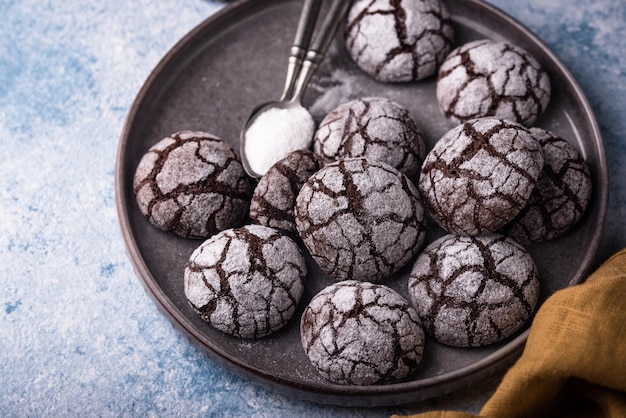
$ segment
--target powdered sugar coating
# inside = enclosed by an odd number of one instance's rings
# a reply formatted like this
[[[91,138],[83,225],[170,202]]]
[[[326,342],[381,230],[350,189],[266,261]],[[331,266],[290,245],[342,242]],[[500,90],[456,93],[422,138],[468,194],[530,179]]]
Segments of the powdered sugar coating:
[[[258,338],[271,334],[284,326],[292,316],[303,292],[307,271],[304,258],[295,242],[275,229],[257,225],[249,225],[239,228],[222,231],[202,243],[191,255],[184,273],[184,292],[191,306],[201,317],[215,328],[232,335],[247,339]]]
[[[429,245],[417,259],[411,272],[408,285],[409,295],[421,318],[425,331],[444,344],[460,347],[472,347],[488,345],[511,336],[525,325],[535,310],[539,293],[539,280],[536,266],[531,257],[523,247],[511,239],[495,233],[476,237],[447,235]]]
[[[590,171],[583,157],[570,143],[552,133],[539,128],[533,128],[529,131],[538,140],[542,147],[544,158],[544,166],[541,174],[527,204],[510,224],[504,228],[504,232],[522,244],[529,244],[548,240],[557,237],[566,231],[581,218],[591,197],[592,189],[592,184]]]
[[[205,237],[224,229],[236,226],[244,220],[248,212],[249,202],[252,192],[250,180],[245,173],[239,159],[232,149],[219,138],[211,134],[203,132],[181,131],[164,138],[149,149],[139,162],[134,178],[134,190],[139,208],[152,224],[162,230],[186,237],[198,238]]]
[[[388,99],[380,97],[368,97],[352,100],[342,104],[329,113],[321,122],[315,135],[313,143],[313,150],[328,162],[344,158],[365,157],[386,163],[402,172],[410,178],[417,173],[425,154],[425,146],[422,134],[406,109],[399,104]]]
[[[377,281],[387,277],[409,262],[418,251],[423,242],[425,234],[424,210],[419,200],[417,191],[409,179],[394,168],[383,163],[362,158],[338,160],[328,165],[312,176],[302,188],[296,200],[296,224],[298,232],[313,258],[323,270],[338,280],[354,279],[358,280]]]
[[[470,42],[457,48],[450,53],[439,69],[436,94],[440,109],[448,119],[456,123],[483,116],[493,116],[531,126],[548,105],[551,93],[551,87],[548,75],[536,59],[523,49],[506,42],[500,42],[489,40],[480,40]]]
[[[440,0],[356,0],[349,10],[345,36],[347,48],[352,58],[362,70],[378,80],[385,82],[401,82],[421,80],[434,74],[450,50],[455,35],[448,10]]]
[[[294,209],[296,197],[305,181],[323,166],[321,158],[310,150],[299,150],[288,154],[284,159],[280,160],[270,168],[266,174],[260,179],[254,191],[250,207],[250,218],[262,225],[281,229],[292,232],[296,230]]]
[[[418,185],[421,197],[431,216],[447,231],[460,234],[477,235],[496,231],[514,218],[525,205],[542,170],[543,157],[540,145],[527,129],[516,123],[494,118],[479,118],[464,123],[450,130],[437,142],[424,161]]]
[[[286,107],[273,107],[267,108],[256,114],[250,126],[246,128],[244,150],[250,169],[260,175],[264,175],[271,166],[291,152],[296,150],[309,148],[311,144],[315,130],[315,123],[311,115],[303,106],[288,106]]]
[[[371,283],[355,281],[343,281],[325,288],[315,296],[305,310],[301,320],[301,336],[303,348],[311,362],[324,377],[335,383],[353,385],[369,385],[386,383],[403,379],[411,374],[421,361],[424,347],[424,333],[417,313],[403,297],[388,287]]]

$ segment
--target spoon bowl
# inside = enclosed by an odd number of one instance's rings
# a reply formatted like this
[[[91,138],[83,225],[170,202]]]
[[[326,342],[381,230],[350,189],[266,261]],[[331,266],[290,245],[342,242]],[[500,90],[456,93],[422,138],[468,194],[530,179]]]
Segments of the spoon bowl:
[[[275,163],[291,152],[301,149],[305,149],[310,147],[315,129],[315,123],[309,112],[297,101],[275,101],[258,106],[252,113],[244,127],[241,141],[242,147],[241,151],[243,167],[249,175],[256,178],[261,177]]]

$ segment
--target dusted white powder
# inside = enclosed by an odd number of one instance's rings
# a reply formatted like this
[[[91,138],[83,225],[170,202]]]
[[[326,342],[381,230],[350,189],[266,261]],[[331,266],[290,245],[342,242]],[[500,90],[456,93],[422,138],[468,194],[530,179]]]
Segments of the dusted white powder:
[[[253,122],[246,132],[245,137],[245,154],[251,169],[258,174],[263,175],[273,165],[291,152],[310,147],[315,129],[315,124],[312,117],[306,109],[300,106],[289,108],[272,108],[260,114]]]

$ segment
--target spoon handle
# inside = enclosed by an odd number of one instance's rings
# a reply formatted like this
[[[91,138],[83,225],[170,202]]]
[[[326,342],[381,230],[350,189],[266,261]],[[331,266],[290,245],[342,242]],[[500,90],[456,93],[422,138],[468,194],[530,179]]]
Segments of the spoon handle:
[[[351,0],[334,0],[331,4],[326,16],[319,31],[319,34],[309,48],[309,51],[314,51],[319,55],[320,59],[324,56],[339,26],[349,7]]]
[[[321,5],[322,0],[304,0],[294,40],[290,52],[286,79],[282,95],[280,101],[285,100],[291,97],[294,86],[303,61],[306,55]]]
[[[313,41],[307,52],[295,85],[293,93],[291,97],[291,101],[300,101],[301,98],[310,80],[326,53],[333,39],[336,32],[348,9],[351,2],[350,0],[334,0],[331,4],[326,16],[319,31],[319,34]]]

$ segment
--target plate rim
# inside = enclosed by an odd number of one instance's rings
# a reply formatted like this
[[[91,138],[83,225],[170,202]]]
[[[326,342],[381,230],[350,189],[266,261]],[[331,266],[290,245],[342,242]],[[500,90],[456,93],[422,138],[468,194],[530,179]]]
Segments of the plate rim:
[[[136,275],[161,312],[168,318],[173,326],[206,355],[229,370],[251,382],[283,394],[310,401],[346,406],[379,406],[405,404],[439,396],[461,389],[473,382],[495,373],[513,362],[521,353],[531,330],[530,326],[514,338],[492,353],[471,364],[456,370],[427,378],[383,385],[365,386],[348,386],[313,382],[306,384],[271,374],[223,350],[187,318],[158,284],[141,254],[130,223],[127,187],[125,181],[128,168],[122,164],[133,128],[146,99],[172,62],[201,39],[204,32],[241,13],[252,13],[254,8],[264,8],[269,3],[262,0],[238,0],[220,9],[195,26],[170,48],[148,75],[134,99],[125,119],[118,143],[115,167],[115,196],[118,219],[126,249]],[[597,169],[601,176],[594,180],[594,200],[597,204],[598,218],[594,223],[596,227],[587,247],[592,250],[586,253],[567,287],[583,282],[594,266],[604,229],[608,207],[608,168],[602,135],[595,115],[583,90],[570,71],[556,54],[538,36],[519,21],[497,7],[480,0],[463,0],[499,19],[503,20],[542,50],[558,69],[582,106],[582,111],[587,117],[597,157]],[[409,401],[404,399],[409,393],[414,397]],[[446,391],[440,390],[445,383]],[[274,0],[274,3],[288,0]]]

